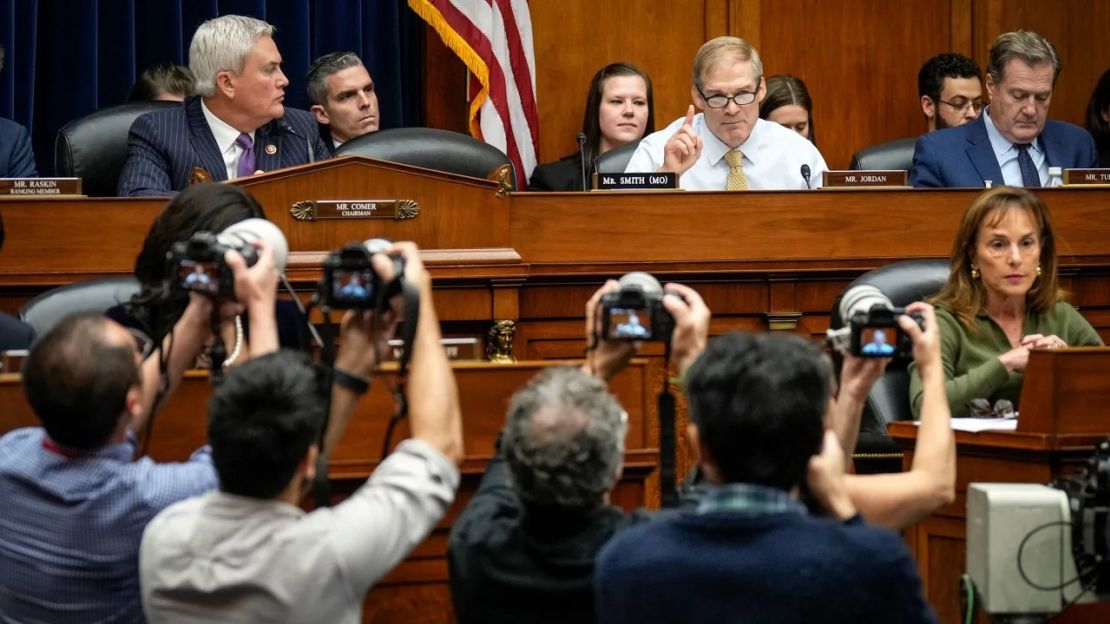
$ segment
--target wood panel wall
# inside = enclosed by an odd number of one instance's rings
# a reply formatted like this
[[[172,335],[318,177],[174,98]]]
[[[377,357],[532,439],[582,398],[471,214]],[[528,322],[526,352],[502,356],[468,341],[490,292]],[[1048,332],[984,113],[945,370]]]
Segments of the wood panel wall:
[[[824,0],[533,0],[530,4],[533,23],[537,92],[540,113],[541,161],[555,160],[576,150],[574,135],[580,130],[588,83],[594,72],[607,63],[624,60],[642,66],[654,79],[657,128],[682,115],[690,99],[690,68],[695,51],[705,40],[724,33],[748,38],[762,54],[766,75],[791,73],[805,80],[814,99],[818,146],[832,168],[846,168],[854,151],[875,143],[919,134],[925,129],[917,97],[916,76],[921,65],[929,56],[946,51],[964,52],[984,66],[989,45],[999,33],[1021,28],[1040,32],[1056,44],[1065,65],[1049,116],[1082,125],[1090,93],[1102,72],[1110,67],[1110,49],[1104,33],[1110,32],[1110,3],[1085,0],[904,0],[845,0],[837,3]],[[466,132],[465,69],[429,29],[426,42],[425,107],[427,125]]]

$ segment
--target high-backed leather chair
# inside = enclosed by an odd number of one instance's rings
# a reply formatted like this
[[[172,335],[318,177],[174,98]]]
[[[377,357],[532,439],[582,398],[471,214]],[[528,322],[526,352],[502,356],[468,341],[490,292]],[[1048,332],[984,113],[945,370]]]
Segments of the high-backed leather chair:
[[[180,105],[180,103],[158,101],[129,103],[102,109],[84,117],[70,122],[61,128],[56,138],[55,151],[55,171],[57,176],[82,178],[82,191],[85,195],[102,197],[116,196],[118,179],[127,155],[128,132],[135,119],[146,113]]]
[[[854,154],[850,166],[850,170],[908,170],[912,169],[914,150],[917,138],[911,137],[870,146]]]
[[[601,155],[597,160],[597,171],[600,173],[623,173],[632,157],[639,144],[638,140],[613,149]]]
[[[344,143],[336,150],[336,156],[358,155],[440,171],[455,173],[485,179],[501,166],[510,165],[512,187],[517,189],[516,176],[508,156],[495,147],[465,134],[435,128],[398,128],[369,133]]]
[[[114,277],[78,282],[49,290],[28,301],[20,310],[20,319],[34,328],[36,336],[40,337],[48,332],[64,318],[75,313],[92,312],[103,313],[113,306],[130,300],[140,289],[139,281],[131,275],[126,277]]]
[[[856,449],[857,457],[881,456],[898,452],[900,448],[892,442],[887,432],[886,423],[913,419],[909,397],[910,376],[907,369],[909,362],[896,359],[889,364],[884,374],[875,384],[868,395],[861,421],[860,434]],[[896,307],[903,307],[915,301],[923,300],[939,292],[949,276],[949,264],[947,259],[924,259],[893,263],[863,274],[851,283],[845,292],[859,285],[872,285],[887,296]],[[832,309],[830,328],[837,329],[845,326],[847,319],[841,318],[839,297]],[[899,462],[893,462],[888,468],[900,470]]]

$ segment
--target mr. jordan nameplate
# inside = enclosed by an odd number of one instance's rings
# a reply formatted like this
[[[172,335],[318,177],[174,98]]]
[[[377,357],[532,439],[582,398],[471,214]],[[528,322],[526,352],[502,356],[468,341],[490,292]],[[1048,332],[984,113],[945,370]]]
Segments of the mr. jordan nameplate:
[[[414,199],[367,199],[363,200],[307,200],[294,203],[290,209],[291,214],[296,220],[311,221],[327,219],[382,219],[403,220],[416,218],[420,211],[420,206]]]

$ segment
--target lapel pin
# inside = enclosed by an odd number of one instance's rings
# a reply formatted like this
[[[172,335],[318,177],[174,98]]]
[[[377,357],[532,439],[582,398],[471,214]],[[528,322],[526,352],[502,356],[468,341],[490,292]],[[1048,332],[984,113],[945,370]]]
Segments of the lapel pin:
[[[268,144],[265,148],[265,150],[266,154],[271,155],[272,155],[276,154],[278,150],[276,146],[272,144]]]

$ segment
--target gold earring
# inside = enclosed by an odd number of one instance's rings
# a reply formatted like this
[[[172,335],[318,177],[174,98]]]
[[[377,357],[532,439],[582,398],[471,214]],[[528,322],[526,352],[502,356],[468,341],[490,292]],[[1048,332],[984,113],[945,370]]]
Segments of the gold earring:
[[[979,279],[980,275],[980,273],[978,269],[973,267],[971,270],[971,276],[972,280]]]
[[[1037,276],[1039,277],[1043,275],[1043,271],[1041,265],[1038,265],[1036,271]]]

